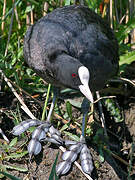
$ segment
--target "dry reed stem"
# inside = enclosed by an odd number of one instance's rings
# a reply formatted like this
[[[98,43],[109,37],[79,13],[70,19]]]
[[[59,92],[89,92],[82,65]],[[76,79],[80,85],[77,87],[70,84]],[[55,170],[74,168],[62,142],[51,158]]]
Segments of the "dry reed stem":
[[[112,0],[110,0],[110,27],[113,28],[113,17],[112,8],[113,10]]]
[[[31,25],[35,24],[34,23],[34,16],[32,8],[31,10],[30,15],[31,19],[30,17],[31,21]]]
[[[26,13],[26,22],[27,30],[29,28],[30,24],[30,17],[29,13]],[[27,2],[27,6],[31,5],[29,4],[31,3]]]
[[[18,24],[18,29],[21,29],[21,25],[18,14],[16,6],[14,7],[16,8],[14,8],[16,20]],[[13,4],[14,2],[14,0],[13,0]]]
[[[129,9],[127,7],[125,19],[125,24],[127,24],[129,20]],[[129,40],[129,37],[127,36],[124,41],[125,44],[127,44]]]
[[[43,6],[43,16],[46,16],[47,15],[48,7],[49,9],[49,5],[46,1]]]
[[[1,28],[2,32],[4,32],[4,28],[5,22],[4,20],[6,12],[6,0],[4,0],[3,9],[2,17],[2,21]]]

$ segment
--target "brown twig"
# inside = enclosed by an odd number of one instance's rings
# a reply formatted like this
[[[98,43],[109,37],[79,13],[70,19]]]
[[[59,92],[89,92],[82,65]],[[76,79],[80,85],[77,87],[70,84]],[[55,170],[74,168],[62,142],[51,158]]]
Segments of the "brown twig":
[[[15,89],[13,87],[11,83],[10,83],[5,75],[1,69],[0,68],[0,72],[3,76],[5,81],[12,91],[13,93],[22,105],[27,111],[27,115],[28,113],[30,117],[31,115],[32,119],[36,119],[35,118],[28,108],[27,107],[21,98],[17,93]]]
[[[135,87],[135,83],[133,81],[126,78],[121,78],[123,77],[119,78],[120,80],[125,81],[129,83]]]
[[[103,99],[116,98],[116,96],[102,96],[104,97],[99,97],[98,99],[93,102],[96,103],[101,100]]]
[[[129,163],[117,155],[115,153],[111,152],[112,156],[116,159],[118,160],[124,164],[129,167],[130,166]],[[133,166],[132,167],[135,171],[135,166]]]
[[[44,103],[43,103],[37,99],[32,96],[30,95],[32,94],[30,94],[16,84],[9,79],[8,80],[11,84],[17,88],[22,92],[31,98],[36,102],[42,107],[44,106]]]

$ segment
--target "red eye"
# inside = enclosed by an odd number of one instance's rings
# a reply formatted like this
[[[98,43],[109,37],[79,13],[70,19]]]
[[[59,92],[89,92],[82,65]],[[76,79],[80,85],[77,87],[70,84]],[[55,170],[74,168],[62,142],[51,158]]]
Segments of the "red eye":
[[[74,73],[72,75],[73,79],[74,78],[78,75]]]

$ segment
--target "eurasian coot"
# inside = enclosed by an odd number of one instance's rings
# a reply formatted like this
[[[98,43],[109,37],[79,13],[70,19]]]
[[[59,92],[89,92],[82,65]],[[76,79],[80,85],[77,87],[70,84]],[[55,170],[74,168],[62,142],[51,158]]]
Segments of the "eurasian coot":
[[[68,87],[80,90],[88,99],[92,101],[92,98],[90,94],[90,90],[93,91],[103,88],[107,80],[113,77],[117,73],[118,69],[118,62],[119,58],[118,53],[118,44],[113,32],[110,28],[108,24],[99,16],[92,11],[88,7],[82,6],[76,6],[66,6],[55,10],[39,20],[39,21],[29,28],[26,34],[24,41],[24,57],[29,66],[40,76],[47,82],[52,84],[58,87]]]
[[[119,59],[118,50],[118,44],[113,32],[107,23],[98,15],[87,7],[83,6],[66,6],[62,8],[57,9],[42,18],[28,29],[24,39],[24,57],[29,66],[41,77],[47,82],[52,84],[56,87],[68,87],[74,89],[80,90],[84,95],[87,99],[93,103],[93,98],[92,93],[103,88],[108,80],[113,77],[117,73],[118,69],[118,63]],[[40,134],[38,130],[37,136],[33,135],[33,140],[29,146],[29,151],[35,154],[41,151],[41,146],[39,142],[44,136],[43,129],[46,127],[51,127],[41,123]],[[88,150],[85,144],[84,138],[85,118],[83,118],[83,124],[81,141],[83,145],[81,146],[80,144],[71,142],[66,144],[74,145],[77,148],[81,147],[77,153],[84,153],[88,154]],[[64,174],[65,163],[63,163],[57,168],[58,174]],[[90,156],[86,157],[82,163],[82,167],[91,163],[90,161],[86,163],[86,159],[90,159],[91,159]],[[33,125],[40,125],[39,121],[33,121]],[[84,168],[85,173],[92,173],[87,171],[88,167]],[[36,140],[37,145],[33,145],[35,136]],[[28,120],[27,124],[28,128],[30,126],[30,122]],[[72,159],[74,151],[70,153]],[[57,136],[59,136],[59,132],[56,132]],[[49,115],[48,121],[49,123],[50,117]],[[14,130],[14,134],[18,134]],[[53,142],[52,138],[49,142]],[[36,150],[32,150],[35,146]],[[39,134],[41,135],[39,139]],[[91,167],[90,171],[93,169]]]

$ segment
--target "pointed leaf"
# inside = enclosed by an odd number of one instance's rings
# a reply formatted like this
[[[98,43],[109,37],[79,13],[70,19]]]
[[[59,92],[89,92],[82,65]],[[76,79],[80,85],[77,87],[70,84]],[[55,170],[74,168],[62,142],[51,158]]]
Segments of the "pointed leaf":
[[[72,140],[79,141],[80,139],[78,136],[66,131],[63,131],[65,134],[69,136]]]
[[[72,119],[72,107],[69,101],[66,102],[66,107],[69,118]]]
[[[0,170],[0,174],[2,174],[9,178],[9,179],[14,180],[22,180],[6,172],[1,172]]]
[[[59,180],[58,176],[56,174],[56,166],[58,158],[59,152],[58,152],[54,163],[49,177],[49,180],[53,180],[55,176],[55,180]]]
[[[16,137],[10,142],[9,146],[11,147],[16,145],[17,141],[18,138]]]

